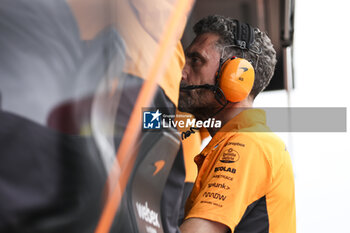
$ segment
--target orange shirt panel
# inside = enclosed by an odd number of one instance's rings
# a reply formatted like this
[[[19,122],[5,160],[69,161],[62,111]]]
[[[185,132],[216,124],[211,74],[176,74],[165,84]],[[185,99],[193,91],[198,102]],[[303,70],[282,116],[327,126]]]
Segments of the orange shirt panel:
[[[186,219],[196,217],[218,222],[227,225],[233,233],[236,226],[241,220],[248,206],[264,196],[266,200],[266,212],[268,219],[269,232],[282,232],[295,233],[295,211],[294,188],[294,178],[289,154],[284,144],[277,136],[270,132],[265,123],[265,113],[260,110],[250,109],[242,112],[221,128],[208,145],[195,159],[199,169],[199,173],[192,192],[186,204]]]
[[[205,157],[201,166],[195,188],[191,194],[186,207],[188,214],[186,218],[195,217],[205,218],[214,221],[218,221],[228,226],[234,232],[235,227],[239,222],[243,215],[248,205],[262,197],[266,192],[267,186],[270,184],[271,174],[265,172],[270,170],[268,161],[260,152],[259,147],[251,140],[250,136],[242,134],[235,134],[225,140],[218,146],[206,155],[200,154],[196,161],[201,160],[199,157]]]

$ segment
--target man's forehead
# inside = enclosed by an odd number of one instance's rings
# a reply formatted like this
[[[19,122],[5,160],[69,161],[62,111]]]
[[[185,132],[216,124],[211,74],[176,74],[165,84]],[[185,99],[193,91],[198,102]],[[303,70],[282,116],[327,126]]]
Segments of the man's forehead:
[[[191,44],[186,50],[186,53],[198,52],[199,53],[204,52],[208,50],[215,49],[216,44],[219,38],[219,36],[215,34],[210,33],[206,33],[196,37]]]

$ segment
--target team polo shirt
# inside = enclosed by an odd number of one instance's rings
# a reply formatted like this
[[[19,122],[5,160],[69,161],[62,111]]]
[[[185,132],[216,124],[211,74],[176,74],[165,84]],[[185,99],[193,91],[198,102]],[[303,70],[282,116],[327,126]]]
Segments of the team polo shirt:
[[[186,219],[193,218],[201,218],[221,223],[229,227],[232,233],[260,233],[264,232],[283,233],[296,233],[295,208],[294,179],[290,156],[283,141],[270,131],[266,124],[265,111],[256,109],[249,109],[241,112],[221,128],[214,136],[208,145],[200,154],[195,157],[199,172],[191,194],[186,203]]]

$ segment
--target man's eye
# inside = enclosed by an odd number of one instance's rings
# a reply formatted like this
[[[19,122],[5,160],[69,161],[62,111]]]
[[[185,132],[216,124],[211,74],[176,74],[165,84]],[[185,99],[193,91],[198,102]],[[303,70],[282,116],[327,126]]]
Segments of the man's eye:
[[[202,61],[200,59],[196,57],[192,57],[191,60],[192,65],[197,65]]]

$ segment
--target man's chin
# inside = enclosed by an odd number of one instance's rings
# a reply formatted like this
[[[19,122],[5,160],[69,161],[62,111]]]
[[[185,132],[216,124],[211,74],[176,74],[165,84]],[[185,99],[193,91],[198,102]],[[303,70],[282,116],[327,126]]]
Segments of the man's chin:
[[[178,107],[179,111],[183,112],[192,113],[193,111],[193,109],[192,109],[190,104],[185,101],[185,100],[180,97],[182,96],[180,96],[178,104]]]
[[[184,106],[179,103],[178,108],[179,111],[184,112],[191,113],[192,115],[192,113],[191,109],[186,106]]]
[[[191,94],[192,93],[187,90],[181,90],[180,88],[179,94],[179,98],[192,98]]]

